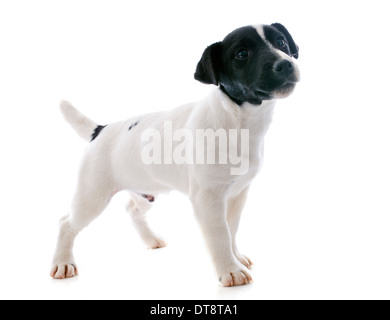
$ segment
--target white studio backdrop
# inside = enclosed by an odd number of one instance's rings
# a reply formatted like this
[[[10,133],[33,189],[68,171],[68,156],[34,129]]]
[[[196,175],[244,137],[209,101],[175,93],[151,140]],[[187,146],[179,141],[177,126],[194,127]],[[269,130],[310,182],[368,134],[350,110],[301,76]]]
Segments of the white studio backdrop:
[[[390,108],[388,96],[390,64],[387,57],[389,51],[387,5],[386,1],[142,1],[0,1],[0,134],[1,138],[0,267],[0,299],[335,299],[389,299],[390,192]],[[101,217],[84,230],[76,240],[75,255],[80,271],[80,277],[63,281],[50,280],[49,270],[58,230],[57,222],[69,209],[84,144],[61,118],[58,107],[60,99],[69,100],[85,114],[103,124],[148,112],[166,110],[201,98],[211,89],[193,80],[193,73],[204,49],[236,28],[246,25],[279,22],[287,27],[300,47],[301,82],[292,96],[278,103],[273,123],[266,139],[265,162],[262,172],[253,183],[239,232],[240,249],[256,263],[253,270],[254,284],[232,289],[220,288],[188,200],[176,192],[159,197],[149,216],[153,228],[168,240],[168,248],[156,251],[146,250],[133,229],[125,211],[126,194],[119,194]]]

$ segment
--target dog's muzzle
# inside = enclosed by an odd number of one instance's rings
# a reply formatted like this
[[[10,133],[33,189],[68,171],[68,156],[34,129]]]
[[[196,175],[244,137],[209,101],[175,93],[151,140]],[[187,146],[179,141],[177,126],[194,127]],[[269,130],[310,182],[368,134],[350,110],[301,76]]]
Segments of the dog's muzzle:
[[[273,72],[275,77],[281,79],[285,79],[286,82],[299,82],[300,78],[300,76],[298,68],[290,60],[284,59],[285,60],[278,61],[273,65],[272,72]]]

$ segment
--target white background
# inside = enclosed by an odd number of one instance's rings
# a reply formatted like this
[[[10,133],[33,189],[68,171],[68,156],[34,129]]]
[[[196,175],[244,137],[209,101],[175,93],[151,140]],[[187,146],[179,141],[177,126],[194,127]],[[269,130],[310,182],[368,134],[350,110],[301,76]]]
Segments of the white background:
[[[388,5],[386,1],[244,1],[213,0],[179,1],[72,1],[2,1],[0,5],[0,127],[1,150],[0,253],[0,298],[55,299],[379,299],[390,298],[390,206],[389,202],[390,176],[389,32]],[[145,249],[135,233],[125,212],[126,194],[119,194],[102,216],[81,233],[76,241],[75,254],[81,276],[69,280],[55,281],[48,276],[58,230],[58,220],[67,213],[76,182],[78,164],[85,145],[61,118],[58,108],[59,99],[66,99],[102,125],[142,113],[169,109],[203,97],[210,89],[192,79],[196,65],[207,45],[220,40],[231,31],[244,25],[279,22],[287,27],[300,47],[301,82],[291,97],[278,103],[273,123],[267,137],[265,165],[252,186],[239,233],[239,248],[255,262],[253,285],[227,289],[219,286],[188,200],[176,192],[160,197],[150,215],[151,224],[169,243],[167,248],[155,251]]]

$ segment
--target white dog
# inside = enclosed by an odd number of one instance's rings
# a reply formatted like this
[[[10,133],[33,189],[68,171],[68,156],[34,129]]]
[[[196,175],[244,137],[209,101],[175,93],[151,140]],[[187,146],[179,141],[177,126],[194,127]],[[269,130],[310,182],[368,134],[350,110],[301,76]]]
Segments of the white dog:
[[[189,196],[222,285],[227,286],[243,285],[253,281],[248,270],[252,265],[251,260],[239,252],[235,240],[240,218],[250,183],[260,169],[263,159],[263,141],[270,124],[276,99],[289,96],[299,79],[299,70],[292,58],[298,58],[298,48],[286,28],[280,24],[243,27],[232,32],[222,41],[209,46],[205,51],[196,69],[195,78],[203,83],[216,85],[209,95],[199,102],[191,103],[168,112],[142,115],[122,122],[101,126],[87,118],[66,102],[61,102],[61,109],[65,118],[83,139],[90,141],[81,165],[78,183],[70,214],[61,220],[58,241],[50,276],[59,279],[72,277],[78,274],[72,251],[75,238],[80,231],[101,214],[115,193],[122,190],[130,191],[130,200],[127,207],[143,240],[152,249],[166,246],[164,241],[154,234],[145,221],[145,215],[159,193],[177,190]],[[210,132],[214,134],[214,139],[208,139]]]

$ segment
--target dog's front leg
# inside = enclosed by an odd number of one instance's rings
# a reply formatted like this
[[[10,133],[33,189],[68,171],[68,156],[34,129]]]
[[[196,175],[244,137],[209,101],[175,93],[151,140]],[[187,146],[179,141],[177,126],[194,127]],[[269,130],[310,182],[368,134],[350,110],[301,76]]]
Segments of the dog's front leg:
[[[201,227],[206,243],[208,247],[222,286],[235,286],[247,284],[252,282],[252,278],[247,268],[238,261],[234,255],[232,245],[232,240],[226,216],[226,197],[218,192],[211,190],[204,190],[206,191],[197,192],[195,196],[191,197],[193,203],[195,214]]]
[[[232,244],[233,252],[236,258],[244,265],[249,269],[253,266],[252,262],[249,258],[245,256],[240,253],[237,247],[236,240],[236,236],[238,229],[242,211],[244,207],[249,187],[247,187],[239,194],[235,197],[233,197],[228,200],[227,217],[229,227],[232,239]]]

